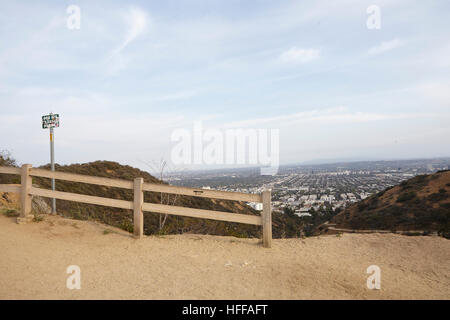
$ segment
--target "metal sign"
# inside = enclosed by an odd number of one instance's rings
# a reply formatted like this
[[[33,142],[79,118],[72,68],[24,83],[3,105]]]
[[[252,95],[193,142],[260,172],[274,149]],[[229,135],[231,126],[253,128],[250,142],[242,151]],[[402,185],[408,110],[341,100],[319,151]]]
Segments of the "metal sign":
[[[55,114],[51,113],[47,115],[42,116],[42,128],[45,129],[50,129],[50,149],[51,171],[55,171],[54,156],[54,128],[60,127],[59,126],[59,114]],[[56,200],[54,197],[52,200],[52,213],[56,215]],[[55,180],[53,177],[51,180],[52,188],[52,190],[55,191]]]
[[[59,127],[59,114],[48,114],[50,115],[46,115],[42,116],[42,127],[43,129]]]

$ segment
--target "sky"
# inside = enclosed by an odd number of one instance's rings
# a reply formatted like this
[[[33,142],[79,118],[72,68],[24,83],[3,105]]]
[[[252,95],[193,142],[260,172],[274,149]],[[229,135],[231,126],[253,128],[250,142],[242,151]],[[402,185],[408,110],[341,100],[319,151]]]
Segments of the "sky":
[[[143,168],[164,158],[170,162],[173,147],[172,132],[181,128],[192,131],[195,122],[201,122],[204,128],[223,130],[233,128],[279,130],[279,164],[299,163],[316,159],[399,159],[450,156],[450,1],[375,0],[305,1],[103,1],[94,1],[1,1],[0,9],[0,150],[8,150],[21,163],[41,165],[49,162],[49,132],[41,128],[41,116],[51,112],[60,114],[61,127],[55,129],[56,161],[62,164],[79,163],[98,160],[110,160]],[[374,12],[367,9],[374,4],[380,9],[379,28],[369,28],[367,22]],[[79,28],[74,27],[72,5],[80,9]],[[201,165],[202,170],[215,166]]]

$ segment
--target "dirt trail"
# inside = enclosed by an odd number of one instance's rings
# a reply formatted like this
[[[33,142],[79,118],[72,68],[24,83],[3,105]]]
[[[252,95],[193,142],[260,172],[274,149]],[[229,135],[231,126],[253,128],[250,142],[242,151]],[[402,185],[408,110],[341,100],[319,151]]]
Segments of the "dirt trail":
[[[186,235],[155,237],[146,237],[142,240],[135,240],[125,232],[93,222],[64,219],[60,217],[46,217],[43,222],[17,225],[15,219],[0,215],[0,299],[351,299],[450,299],[450,241],[439,237],[412,237],[389,234],[345,234],[341,236],[325,236],[308,238],[304,240],[294,239],[273,240],[273,249],[264,249],[257,239],[240,239],[229,237]],[[70,290],[66,288],[66,268],[70,265],[78,265],[81,269],[81,290]],[[381,290],[368,290],[366,286],[366,268],[374,264],[381,268]],[[105,229],[114,231],[105,235]]]

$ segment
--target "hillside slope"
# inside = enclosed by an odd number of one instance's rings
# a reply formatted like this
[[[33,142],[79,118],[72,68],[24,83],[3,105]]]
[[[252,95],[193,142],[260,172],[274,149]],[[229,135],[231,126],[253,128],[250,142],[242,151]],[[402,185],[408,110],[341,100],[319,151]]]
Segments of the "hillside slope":
[[[392,231],[411,230],[417,230],[433,232],[438,232],[446,237],[450,237],[450,170],[438,172],[430,175],[420,175],[403,182],[399,185],[385,190],[349,207],[334,217],[331,222],[336,224],[336,228],[343,228],[365,230],[388,230]]]

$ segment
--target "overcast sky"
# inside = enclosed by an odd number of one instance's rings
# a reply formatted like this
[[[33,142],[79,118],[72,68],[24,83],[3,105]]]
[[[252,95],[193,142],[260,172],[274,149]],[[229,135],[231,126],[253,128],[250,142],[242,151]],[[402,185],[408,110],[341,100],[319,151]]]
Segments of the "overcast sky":
[[[128,1],[101,1],[1,1],[0,9],[0,149],[8,149],[22,163],[43,164],[49,161],[48,130],[41,129],[41,116],[51,111],[61,115],[61,127],[56,130],[56,159],[58,163],[77,163],[98,160],[112,160],[144,168],[143,163],[170,157],[172,132],[178,128],[192,129],[194,120],[202,120],[204,128],[268,128],[280,130],[280,164],[322,159],[383,159],[450,156],[450,1],[371,0],[313,1]],[[381,9],[381,29],[368,29],[366,22],[370,15],[366,10],[373,3]],[[67,29],[68,8],[72,3],[81,9],[80,29]]]

